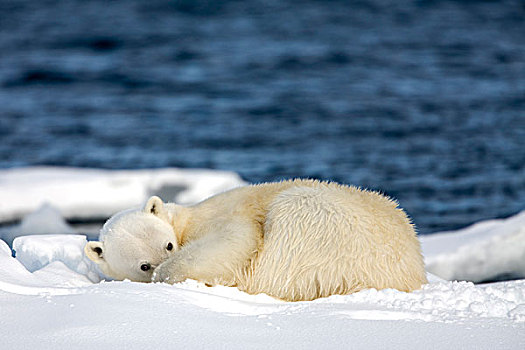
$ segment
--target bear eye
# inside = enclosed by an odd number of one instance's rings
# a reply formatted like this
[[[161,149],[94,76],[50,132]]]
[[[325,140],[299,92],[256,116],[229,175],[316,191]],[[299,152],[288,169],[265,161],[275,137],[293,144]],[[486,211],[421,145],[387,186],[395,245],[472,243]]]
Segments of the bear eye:
[[[166,249],[169,251],[171,251],[173,249],[173,245],[170,241],[167,245]]]
[[[147,271],[151,269],[151,265],[148,263],[144,263],[146,264],[142,264],[140,268],[141,268],[142,271]]]

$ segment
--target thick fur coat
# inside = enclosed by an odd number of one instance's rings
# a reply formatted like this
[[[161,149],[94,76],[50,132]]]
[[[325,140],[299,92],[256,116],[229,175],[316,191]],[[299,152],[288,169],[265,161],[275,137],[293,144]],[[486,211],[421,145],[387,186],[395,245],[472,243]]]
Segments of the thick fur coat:
[[[120,236],[137,236],[135,224],[128,217],[137,213],[127,212],[106,224],[101,235],[101,242],[89,242],[85,249],[89,257],[120,278],[125,277],[135,280],[149,280],[175,283],[190,278],[207,283],[234,286],[251,294],[264,293],[287,301],[310,300],[335,294],[347,294],[370,288],[382,289],[392,288],[408,292],[421,287],[426,281],[423,259],[414,228],[404,211],[392,200],[378,193],[338,184],[311,180],[295,180],[242,187],[212,197],[194,206],[184,207],[173,204],[165,204],[157,197],[151,197],[139,216],[155,217],[171,227],[175,248],[166,255],[166,239],[150,252],[150,256],[133,257],[133,251],[142,249],[144,238],[131,240]],[[129,251],[128,257],[111,258],[115,253],[103,242],[109,239],[114,249]],[[155,260],[154,266],[141,274],[137,270],[150,260]],[[119,261],[118,273],[115,261],[110,265],[109,260]],[[147,237],[142,229],[140,237]],[[163,263],[155,255],[162,255]],[[169,234],[164,230],[163,237]]]

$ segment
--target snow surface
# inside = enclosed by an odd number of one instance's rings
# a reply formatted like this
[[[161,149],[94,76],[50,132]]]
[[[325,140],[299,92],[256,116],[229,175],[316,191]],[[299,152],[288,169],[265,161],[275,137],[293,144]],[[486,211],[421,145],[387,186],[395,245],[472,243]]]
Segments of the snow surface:
[[[507,219],[483,221],[461,230],[433,234],[420,237],[427,270],[440,277],[447,280],[466,280],[477,282],[496,279],[500,277],[525,278],[525,210],[520,213]]]
[[[129,205],[131,196],[119,203],[112,197],[120,194],[113,172],[72,169],[19,169],[20,178],[6,185],[6,174],[0,171],[0,196],[21,204],[16,210],[5,205],[0,208],[0,218],[12,218],[28,213],[21,223],[9,228],[16,259],[7,244],[0,240],[0,336],[2,349],[142,349],[149,348],[300,349],[361,348],[422,349],[525,349],[525,280],[475,285],[470,282],[446,281],[429,273],[430,283],[417,292],[405,293],[394,290],[367,290],[350,295],[329,297],[309,302],[284,302],[265,295],[249,295],[231,287],[207,287],[195,281],[188,281],[176,285],[135,283],[127,281],[104,281],[97,267],[82,254],[86,236],[75,234],[62,217],[85,217],[107,215],[119,205]],[[482,280],[505,274],[523,274],[525,211],[509,219],[480,223],[460,231],[421,237],[429,271],[447,280],[463,275]],[[226,182],[220,172],[215,180],[212,171],[200,176],[198,171],[176,181],[154,176],[151,172],[128,171],[130,184],[123,184],[124,188],[142,188],[132,200],[141,202],[157,189],[174,194],[180,202],[198,200],[242,182],[234,177]],[[106,183],[103,191],[89,193],[91,183]],[[37,190],[30,206],[24,196],[31,196],[30,185]],[[51,175],[45,177],[46,172],[61,180],[54,184]],[[88,200],[69,198],[84,194]],[[24,192],[17,198],[13,193],[24,188]],[[170,169],[167,173],[178,174],[178,170]],[[70,184],[60,189],[59,182]],[[112,203],[104,208],[104,199]],[[103,210],[94,210],[98,204]]]
[[[27,349],[88,348],[109,349],[114,347],[132,349],[155,348],[289,348],[293,349],[354,347],[361,348],[451,348],[480,349],[507,348],[522,349],[525,345],[525,280],[478,285],[467,282],[434,282],[411,294],[392,290],[368,290],[345,296],[334,296],[309,302],[283,302],[264,295],[249,295],[231,287],[207,287],[192,280],[177,285],[136,283],[127,281],[93,283],[79,266],[85,263],[77,254],[85,242],[85,237],[77,235],[51,236],[46,242],[46,236],[29,236],[15,239],[16,250],[22,259],[12,257],[8,246],[0,240],[0,302],[2,313],[0,320],[0,335],[5,349]],[[50,262],[32,273],[23,265],[33,267],[43,265],[44,257]],[[42,248],[36,242],[45,243]]]
[[[17,220],[34,211],[45,203],[49,203],[60,211],[64,217],[80,219],[106,218],[119,211],[142,204],[152,195],[159,195],[164,201],[174,201],[181,204],[190,204],[198,202],[214,194],[245,184],[236,173],[222,171],[177,169],[173,168],[134,170],[113,170],[49,167],[30,167],[0,170],[0,223]]]

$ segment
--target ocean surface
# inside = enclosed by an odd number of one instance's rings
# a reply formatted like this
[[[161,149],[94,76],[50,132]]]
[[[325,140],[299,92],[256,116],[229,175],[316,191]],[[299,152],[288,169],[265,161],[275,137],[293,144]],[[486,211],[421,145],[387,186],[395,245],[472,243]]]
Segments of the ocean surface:
[[[299,176],[333,180],[381,191],[396,198],[411,216],[422,234],[458,228],[479,220],[507,216],[525,209],[525,1],[454,1],[450,0],[274,1],[141,1],[137,0],[109,1],[27,1],[1,0],[0,5],[0,168],[40,165],[91,167],[118,169],[162,167],[207,168],[237,171],[246,181],[259,182]]]

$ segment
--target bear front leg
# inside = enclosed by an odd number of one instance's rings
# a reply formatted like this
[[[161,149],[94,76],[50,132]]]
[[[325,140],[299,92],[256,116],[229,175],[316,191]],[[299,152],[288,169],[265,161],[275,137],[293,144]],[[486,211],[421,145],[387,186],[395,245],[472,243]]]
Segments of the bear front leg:
[[[263,238],[259,228],[255,223],[229,222],[224,225],[218,225],[216,232],[207,234],[200,238],[185,245],[169,259],[157,267],[153,273],[152,282],[158,282],[177,283],[188,278],[211,284],[237,285],[236,276],[241,275],[257,251],[259,242]]]
[[[172,284],[183,281],[188,277],[188,268],[184,257],[178,254],[176,254],[159,265],[154,271],[152,277],[152,282],[164,282]]]

